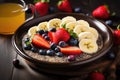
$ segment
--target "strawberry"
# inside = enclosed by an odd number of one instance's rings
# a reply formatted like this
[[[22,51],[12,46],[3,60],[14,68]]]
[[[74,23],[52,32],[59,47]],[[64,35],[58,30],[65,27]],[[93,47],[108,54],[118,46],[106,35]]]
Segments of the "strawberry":
[[[98,7],[92,12],[92,14],[93,16],[97,18],[104,19],[108,19],[110,15],[109,11],[107,7],[108,6],[102,5]]]
[[[69,0],[61,0],[59,1],[57,6],[59,10],[66,12],[72,12],[72,8],[70,3]]]
[[[80,50],[81,49],[75,46],[66,46],[68,47],[60,48],[60,50],[63,54],[70,55],[77,55],[82,53],[82,51]]]
[[[58,44],[58,37],[60,36],[56,36],[55,32],[48,32],[48,36],[50,37],[51,42],[53,42],[57,44]]]
[[[50,44],[40,35],[39,34],[35,34],[32,39],[32,44],[38,47],[45,48],[49,49],[50,48]]]
[[[119,24],[116,30],[115,29],[113,33],[114,37],[114,41],[115,45],[120,45],[120,26]]]
[[[35,7],[36,11],[41,15],[39,16],[43,16],[48,14],[49,5],[48,1],[49,2],[48,0],[42,0],[40,1],[36,3],[35,2]]]
[[[59,41],[63,41],[67,42],[70,38],[70,34],[63,28],[61,28],[56,31],[56,36],[59,36]]]
[[[99,72],[94,72],[90,74],[89,80],[105,80],[105,78],[103,74]]]

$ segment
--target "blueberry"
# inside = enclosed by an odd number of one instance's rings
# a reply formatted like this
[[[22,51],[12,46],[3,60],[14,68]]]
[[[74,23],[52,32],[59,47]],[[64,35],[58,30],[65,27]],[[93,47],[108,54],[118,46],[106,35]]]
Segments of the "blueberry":
[[[53,51],[57,46],[55,43],[51,43],[50,46],[50,47]]]
[[[24,42],[29,42],[30,40],[30,38],[26,38],[25,37]]]
[[[115,59],[115,54],[112,52],[108,52],[108,58],[111,59]]]
[[[47,51],[47,55],[52,56],[56,55],[55,54],[54,50],[50,50],[52,49],[48,50]]]
[[[75,56],[73,55],[69,55],[68,57],[68,61],[75,61]]]
[[[43,34],[42,35],[43,38],[48,35],[45,33]]]
[[[54,50],[56,51],[54,52],[60,52],[60,48],[58,47],[57,46]]]
[[[68,44],[64,41],[61,41],[57,44],[61,47],[66,47],[67,45]]]
[[[77,46],[79,41],[77,40],[79,39],[71,38],[69,41],[69,45],[73,46]]]
[[[44,34],[44,30],[41,30],[37,31],[37,33],[41,35]]]
[[[50,14],[51,14],[55,12],[55,8],[53,7],[49,7],[49,11],[48,9],[49,13]]]
[[[112,20],[106,20],[105,23],[110,26],[114,25],[113,24]]]
[[[51,33],[52,32],[56,32],[56,28],[50,28]]]
[[[50,37],[49,36],[45,36],[44,38],[49,41],[50,39]]]
[[[74,7],[74,12],[77,13],[81,13],[82,12],[80,7],[76,7],[75,9]]]
[[[42,49],[40,49],[39,52],[39,54],[44,55],[46,55],[46,50]]]
[[[39,50],[37,48],[33,47],[31,49],[32,52],[37,52]]]
[[[16,67],[19,67],[19,63],[20,63],[18,59],[14,59],[13,61],[13,65]]]
[[[63,53],[62,52],[58,52],[55,54],[59,57],[63,57]]]
[[[26,45],[25,43],[24,48],[26,50],[31,50],[32,46],[30,45]]]
[[[48,34],[48,32],[49,31],[45,30],[44,33]]]

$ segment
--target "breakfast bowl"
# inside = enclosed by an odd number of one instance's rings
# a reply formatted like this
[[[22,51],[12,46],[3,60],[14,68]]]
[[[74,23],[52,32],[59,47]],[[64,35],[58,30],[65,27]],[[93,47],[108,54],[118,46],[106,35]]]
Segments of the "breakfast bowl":
[[[75,76],[78,75],[83,74],[84,67],[85,68],[89,68],[92,64],[93,63],[98,63],[106,58],[106,55],[107,53],[111,48],[113,44],[113,38],[111,29],[105,24],[102,22],[92,17],[87,16],[83,14],[73,13],[57,13],[53,14],[42,17],[35,18],[30,20],[26,22],[18,28],[14,35],[13,34],[12,42],[13,46],[18,54],[24,59],[29,66],[38,71],[46,73],[61,75],[71,76]],[[102,40],[101,45],[102,43],[102,47],[90,57],[85,59],[72,61],[68,62],[62,62],[64,63],[58,62],[50,62],[37,59],[35,57],[31,56],[28,54],[26,52],[23,47],[23,40],[24,36],[28,33],[28,30],[32,27],[37,25],[41,22],[48,21],[54,18],[58,18],[61,19],[67,16],[71,16],[75,18],[77,19],[75,20],[84,20],[88,22],[91,27],[95,28],[98,32],[100,36],[100,40]],[[89,70],[88,72],[90,72]]]

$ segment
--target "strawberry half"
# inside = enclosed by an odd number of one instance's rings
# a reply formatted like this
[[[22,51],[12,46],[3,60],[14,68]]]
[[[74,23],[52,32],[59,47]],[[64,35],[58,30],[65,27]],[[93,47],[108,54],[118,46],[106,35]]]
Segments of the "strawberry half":
[[[49,5],[48,1],[49,2],[48,0],[42,0],[40,1],[36,3],[35,2],[35,7],[36,11],[41,15],[39,16],[43,16],[48,14]]]
[[[77,55],[82,53],[82,51],[80,50],[81,49],[75,46],[66,46],[68,47],[60,48],[60,49],[63,54],[70,55]]]
[[[58,41],[59,37],[58,35],[57,37],[55,32],[48,32],[48,36],[50,37],[51,42],[53,42],[57,44],[58,44],[59,40]]]
[[[56,36],[59,36],[59,41],[63,41],[67,42],[70,38],[70,34],[63,28],[61,28],[56,31]]]
[[[40,35],[39,34],[35,34],[32,39],[32,44],[38,47],[45,48],[49,49],[50,48],[50,44]]]
[[[59,10],[66,12],[72,12],[72,8],[70,3],[69,0],[61,0],[59,1],[57,6]]]
[[[101,6],[100,6],[93,11],[92,14],[94,17],[102,19],[108,19],[110,15],[109,11],[107,7],[108,6],[103,5]]]

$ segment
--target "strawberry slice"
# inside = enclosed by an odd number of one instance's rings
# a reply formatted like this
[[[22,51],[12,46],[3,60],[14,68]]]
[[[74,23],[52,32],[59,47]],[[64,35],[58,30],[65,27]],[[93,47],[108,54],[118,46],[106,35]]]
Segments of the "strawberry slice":
[[[65,42],[69,40],[70,38],[70,34],[63,28],[61,28],[56,31],[56,36],[59,36],[59,41],[65,41]]]
[[[32,39],[32,44],[38,47],[45,48],[49,49],[50,48],[50,44],[40,35],[39,34],[35,34],[33,38]]]
[[[54,32],[48,32],[48,36],[50,37],[51,42],[53,42],[57,44],[58,44],[59,40],[58,42],[58,37],[60,36],[56,36],[56,33]]]
[[[63,54],[70,55],[77,55],[82,53],[82,51],[80,50],[81,49],[75,46],[66,46],[68,47],[60,48],[60,49]]]

